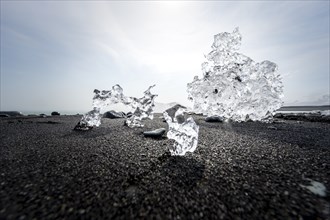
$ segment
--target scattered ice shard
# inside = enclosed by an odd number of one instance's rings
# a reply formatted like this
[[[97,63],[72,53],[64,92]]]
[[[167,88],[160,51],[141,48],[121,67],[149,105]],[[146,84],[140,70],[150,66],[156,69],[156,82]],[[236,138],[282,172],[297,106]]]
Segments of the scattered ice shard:
[[[120,102],[124,102],[125,98],[123,94],[123,89],[117,84],[113,86],[111,90],[104,90],[100,91],[96,89],[94,91],[93,104],[93,110],[92,110],[85,114],[83,116],[79,123],[78,123],[74,129],[77,130],[89,130],[96,126],[98,127],[101,123],[101,117],[102,119],[101,110],[106,106],[111,104],[115,104]]]
[[[188,98],[193,101],[193,112],[200,113],[209,116],[217,115],[229,119],[236,121],[259,120],[267,120],[271,119],[275,111],[282,106],[283,86],[280,75],[277,71],[277,65],[269,61],[263,61],[259,63],[254,62],[251,58],[237,52],[241,44],[241,35],[237,27],[232,33],[220,33],[214,36],[214,42],[212,46],[212,50],[206,57],[207,61],[202,64],[203,77],[200,80],[197,75],[192,82],[187,84]]]
[[[101,117],[100,108],[94,108],[94,109],[83,115],[82,119],[81,120],[78,124],[79,125],[81,130],[88,130],[92,128],[94,127],[92,126],[99,126],[101,123]]]
[[[326,195],[326,187],[321,183],[308,178],[304,178],[304,179],[309,181],[310,183],[310,185],[306,185],[300,184],[300,186],[307,189],[313,193],[322,197],[325,197]]]
[[[188,117],[186,111],[185,107],[178,105],[176,105],[171,108],[166,110],[163,115],[169,127],[167,134],[167,137],[176,141],[170,150],[172,156],[178,155],[180,156],[185,155],[186,152],[194,152],[197,146],[198,141],[198,137],[199,127],[195,122],[192,117]]]
[[[323,110],[323,112],[322,110],[320,114],[323,116],[330,116],[330,110]]]
[[[132,117],[128,118],[127,117],[126,124],[130,127],[143,127],[143,125],[141,122],[142,120],[147,118],[152,119],[153,119],[153,109],[155,105],[154,104],[154,100],[157,95],[151,93],[149,90],[155,86],[154,84],[153,86],[151,86],[144,92],[144,96],[143,97],[138,99],[139,98],[131,97],[127,98],[126,103],[133,109],[133,113]]]
[[[149,89],[144,92],[144,97],[140,98],[130,97],[126,97],[123,93],[123,89],[118,84],[113,86],[111,90],[104,90],[100,91],[96,89],[94,90],[93,105],[93,110],[83,115],[82,119],[79,122],[74,129],[77,130],[90,130],[95,126],[99,126],[101,123],[101,117],[102,119],[101,111],[107,106],[111,104],[123,103],[123,104],[128,106],[134,110],[132,117],[126,119],[126,123],[130,128],[137,127],[141,127],[143,126],[141,122],[143,119],[148,118],[153,119],[153,115],[154,99],[157,95],[151,94],[150,89],[154,87],[155,85],[149,87]]]
[[[111,104],[115,104],[119,103],[124,102],[126,101],[126,97],[123,94],[123,90],[120,85],[117,84],[113,86],[111,90],[104,90],[100,91],[96,89],[94,91],[95,94],[93,98],[93,108],[98,108],[102,109],[107,106]]]

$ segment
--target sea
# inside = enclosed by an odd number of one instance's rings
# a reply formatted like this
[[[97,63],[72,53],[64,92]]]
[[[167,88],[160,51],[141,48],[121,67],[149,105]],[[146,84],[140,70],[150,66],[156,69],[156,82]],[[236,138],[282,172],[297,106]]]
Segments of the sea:
[[[329,111],[330,109],[330,105],[323,105],[321,106],[284,106],[282,107],[278,110],[275,112],[282,113],[309,113],[323,111]]]
[[[279,113],[309,113],[321,111],[326,111],[326,110],[330,111],[330,105],[324,105],[320,106],[284,106],[280,108],[280,109],[275,112]],[[62,115],[72,115],[83,114],[87,112],[87,111],[80,110],[82,111],[59,110],[56,112],[58,112]],[[27,115],[38,115],[42,114],[51,115],[51,112],[53,111],[21,111],[22,114]],[[156,113],[160,113],[160,111],[155,111]],[[115,111],[118,109],[114,109]]]

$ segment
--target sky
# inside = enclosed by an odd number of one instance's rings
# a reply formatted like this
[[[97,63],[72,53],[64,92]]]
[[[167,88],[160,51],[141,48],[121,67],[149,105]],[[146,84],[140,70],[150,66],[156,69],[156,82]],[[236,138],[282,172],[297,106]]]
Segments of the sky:
[[[268,60],[276,63],[283,78],[285,105],[329,105],[329,38],[330,2],[328,1],[174,1],[7,1],[1,0],[1,90],[0,110],[35,111],[73,111],[82,112],[90,110],[94,89],[109,90],[114,84],[120,84],[127,96],[142,97],[145,90],[151,85],[156,84],[152,92],[158,94],[156,101],[162,103],[177,102],[189,106],[190,102],[187,98],[186,85],[193,80],[195,75],[202,76],[201,65],[205,60],[204,55],[210,52],[214,35],[223,32],[231,32],[238,26],[242,36],[242,45],[239,52],[250,57],[257,62]]]

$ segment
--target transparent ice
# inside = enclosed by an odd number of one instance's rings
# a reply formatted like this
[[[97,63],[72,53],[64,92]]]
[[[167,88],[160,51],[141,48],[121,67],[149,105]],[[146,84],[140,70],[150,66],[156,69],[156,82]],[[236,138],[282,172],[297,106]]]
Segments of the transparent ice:
[[[155,105],[154,104],[154,100],[157,95],[151,93],[149,90],[155,86],[154,84],[153,86],[151,86],[144,92],[144,96],[142,98],[138,98],[132,97],[127,98],[126,103],[133,109],[133,113],[132,117],[128,118],[127,117],[126,124],[130,127],[143,127],[143,124],[140,122],[144,119],[153,119],[153,109]]]
[[[307,189],[313,193],[323,197],[327,196],[326,195],[326,187],[321,183],[308,178],[304,178],[304,179],[309,181],[310,183],[310,185],[306,185],[300,184],[300,186]]]
[[[324,116],[330,116],[330,110],[323,110],[322,112],[321,110],[321,115]]]
[[[282,106],[283,90],[283,86],[280,75],[277,71],[278,68],[276,64],[267,60],[257,63],[247,56],[236,52],[240,47],[242,38],[238,28],[231,33],[223,32],[214,36],[214,41],[211,52],[205,56],[207,61],[202,64],[203,77],[200,80],[197,75],[192,82],[187,84],[188,98],[193,101],[193,111],[196,113],[202,113],[208,116],[216,115],[236,121],[261,120],[267,120],[271,119],[275,111]]]
[[[195,122],[192,117],[187,117],[187,110],[179,105],[177,105],[169,109],[164,112],[163,115],[169,127],[167,134],[167,137],[176,141],[170,150],[172,156],[179,155],[177,156],[182,156],[186,154],[186,152],[194,152],[197,146],[198,141],[198,137],[199,127]]]
[[[95,107],[94,109],[83,115],[83,116],[80,122],[79,122],[82,127],[88,127],[90,128],[94,126],[99,126],[101,123],[101,118],[102,116],[100,112],[100,108]]]
[[[100,91],[96,89],[94,90],[93,105],[93,110],[88,112],[89,113],[84,114],[82,118],[76,127],[80,130],[89,130],[94,126],[98,126],[101,124],[101,120],[102,116],[101,111],[107,106],[113,104],[122,103],[132,109],[133,113],[132,117],[126,119],[126,123],[130,128],[137,127],[143,127],[143,124],[141,122],[143,119],[148,118],[153,119],[153,114],[154,100],[157,95],[151,94],[150,89],[154,87],[155,85],[149,87],[149,89],[144,92],[144,96],[141,98],[127,97],[123,94],[123,90],[119,84],[113,86],[111,90],[104,90]]]

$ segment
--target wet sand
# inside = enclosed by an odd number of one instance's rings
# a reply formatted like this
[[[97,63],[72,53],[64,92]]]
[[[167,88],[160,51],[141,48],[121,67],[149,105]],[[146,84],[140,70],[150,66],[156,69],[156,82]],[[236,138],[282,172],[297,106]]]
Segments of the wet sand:
[[[329,190],[330,186],[330,124],[326,123],[277,119],[279,122],[269,124],[256,122],[238,123],[206,123],[201,116],[193,116],[200,127],[198,150],[183,157],[170,157],[167,148],[174,143],[166,138],[154,139],[144,137],[142,132],[163,127],[167,129],[167,124],[160,119],[157,114],[154,120],[145,121],[145,127],[131,129],[123,125],[125,119],[103,119],[101,126],[90,131],[80,132],[72,130],[81,116],[55,116],[44,118],[34,117],[0,118],[0,219],[168,219],[330,219],[330,192],[325,196],[317,195],[300,185],[309,185],[307,178],[320,182]]]

